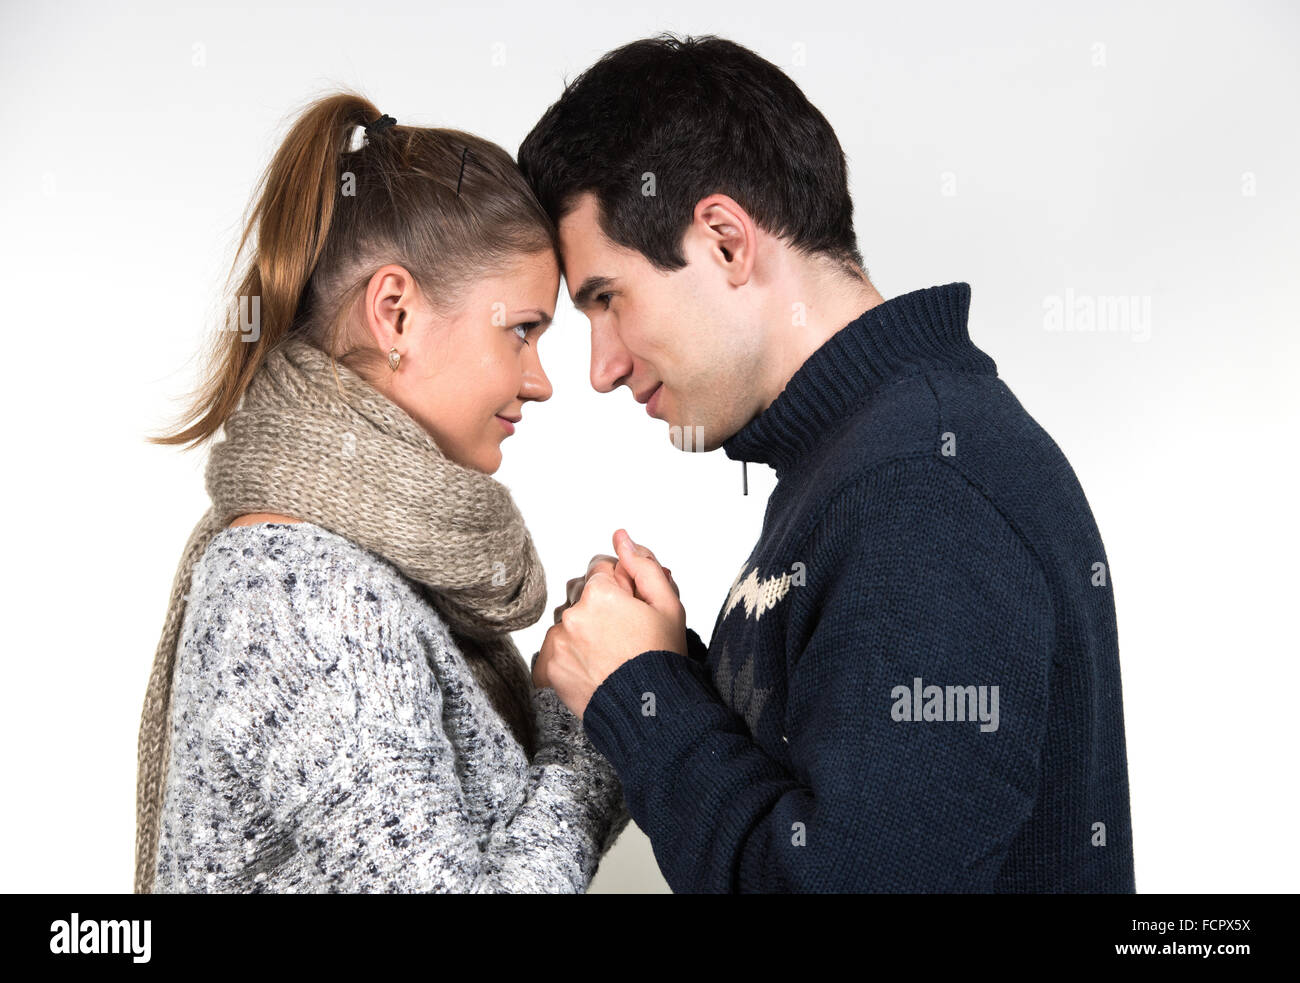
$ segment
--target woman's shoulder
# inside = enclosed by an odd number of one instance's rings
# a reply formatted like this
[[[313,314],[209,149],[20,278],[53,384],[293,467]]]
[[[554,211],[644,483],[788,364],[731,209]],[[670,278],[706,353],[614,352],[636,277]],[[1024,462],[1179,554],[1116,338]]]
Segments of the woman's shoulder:
[[[305,577],[309,586],[325,581],[342,579],[409,589],[409,583],[391,563],[348,538],[311,522],[263,522],[225,527],[211,539],[195,569],[207,576],[242,582],[253,589],[268,587],[266,577],[282,572],[281,584],[287,588],[299,587],[298,581]]]
[[[238,696],[252,708],[289,692],[310,705],[350,712],[375,701],[357,698],[358,691],[373,690],[389,693],[374,706],[391,705],[397,694],[423,704],[432,703],[431,690],[450,678],[460,679],[454,635],[419,587],[388,561],[347,538],[312,523],[265,523],[224,528],[213,537],[193,573],[183,636],[186,654],[181,658],[196,681],[225,676],[237,681]]]
[[[343,536],[310,522],[267,522],[223,528],[212,538],[192,571],[187,601],[195,608],[221,618],[235,611],[264,614],[286,626],[297,625],[303,633],[357,632],[368,626],[374,631],[387,607],[416,603],[414,587],[390,562]]]
[[[234,611],[264,615],[282,629],[291,629],[305,640],[368,639],[390,645],[399,644],[411,631],[423,629],[452,640],[446,625],[417,584],[402,574],[391,562],[348,538],[311,522],[267,522],[224,528],[213,537],[192,574],[188,600],[200,610],[222,619]]]

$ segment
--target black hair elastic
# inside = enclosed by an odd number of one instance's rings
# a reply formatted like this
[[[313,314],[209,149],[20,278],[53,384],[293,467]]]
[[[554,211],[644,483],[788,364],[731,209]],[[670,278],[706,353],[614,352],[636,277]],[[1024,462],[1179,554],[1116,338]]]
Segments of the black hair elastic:
[[[365,125],[364,129],[368,136],[372,136],[380,132],[385,129],[395,125],[397,121],[392,117],[385,114],[379,117],[375,120]]]

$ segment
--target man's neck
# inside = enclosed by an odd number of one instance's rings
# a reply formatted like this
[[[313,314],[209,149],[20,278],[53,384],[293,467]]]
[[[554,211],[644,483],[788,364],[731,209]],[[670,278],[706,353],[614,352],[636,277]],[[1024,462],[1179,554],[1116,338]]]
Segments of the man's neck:
[[[802,284],[801,294],[806,300],[793,300],[783,307],[784,316],[789,318],[788,326],[773,335],[772,368],[765,385],[760,413],[772,403],[807,359],[836,333],[870,309],[884,302],[883,298],[863,274],[860,282],[848,280],[842,277],[808,277]]]

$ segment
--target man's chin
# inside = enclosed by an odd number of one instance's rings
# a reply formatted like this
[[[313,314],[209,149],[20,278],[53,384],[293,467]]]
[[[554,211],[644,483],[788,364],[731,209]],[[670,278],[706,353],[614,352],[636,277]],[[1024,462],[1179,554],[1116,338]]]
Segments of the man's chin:
[[[670,439],[676,448],[684,452],[702,452],[706,450],[705,436],[706,428],[702,425],[678,425],[669,417],[664,417],[663,422],[667,424]]]

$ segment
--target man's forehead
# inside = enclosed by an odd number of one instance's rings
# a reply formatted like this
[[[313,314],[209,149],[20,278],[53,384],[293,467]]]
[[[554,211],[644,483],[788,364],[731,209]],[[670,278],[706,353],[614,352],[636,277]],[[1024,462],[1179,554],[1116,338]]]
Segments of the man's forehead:
[[[600,213],[599,200],[593,191],[588,190],[568,198],[568,206],[561,221],[561,227],[565,222],[576,223],[584,226],[597,223]]]
[[[614,276],[609,261],[615,258],[613,244],[608,241],[599,225],[599,210],[594,193],[586,192],[577,198],[574,205],[561,219],[559,225],[561,244],[560,267],[574,305],[580,309],[588,304],[594,295],[611,284]]]
[[[599,213],[594,203],[594,195],[586,194],[559,220],[559,233],[561,242],[562,268],[566,269],[579,258],[579,253],[585,254],[590,252],[592,247],[597,247],[605,239],[598,220]]]
[[[559,230],[562,237],[576,238],[588,236],[599,229],[600,209],[595,195],[591,192],[585,192],[579,196],[572,198],[559,221]]]

